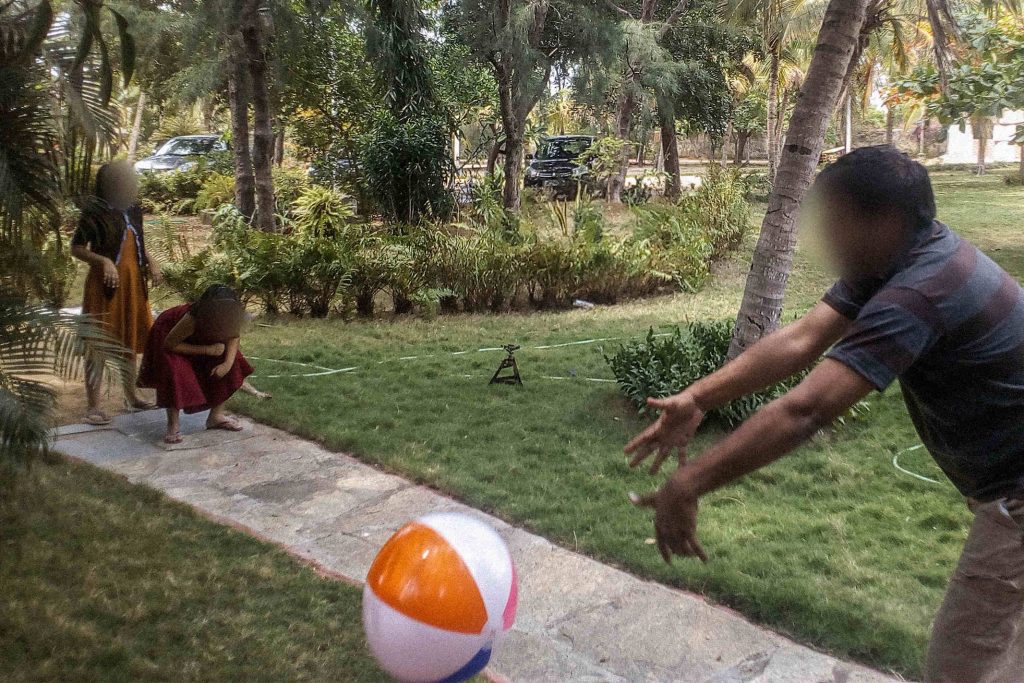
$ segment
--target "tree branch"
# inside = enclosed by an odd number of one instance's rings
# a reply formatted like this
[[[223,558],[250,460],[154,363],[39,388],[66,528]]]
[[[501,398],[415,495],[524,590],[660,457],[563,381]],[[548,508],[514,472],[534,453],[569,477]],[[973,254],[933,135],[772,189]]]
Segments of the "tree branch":
[[[617,5],[610,0],[605,0],[606,6],[624,18],[633,19],[633,17],[631,13],[625,9]]]
[[[679,1],[657,33],[657,38],[660,40],[672,29],[682,16],[686,10],[688,5],[688,0],[679,0]]]

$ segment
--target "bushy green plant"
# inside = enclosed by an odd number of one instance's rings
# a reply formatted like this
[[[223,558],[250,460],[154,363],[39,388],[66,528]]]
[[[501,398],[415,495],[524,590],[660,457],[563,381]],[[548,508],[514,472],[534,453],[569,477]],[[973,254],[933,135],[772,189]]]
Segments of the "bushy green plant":
[[[198,212],[210,210],[215,210],[224,205],[233,203],[235,199],[235,180],[233,175],[217,173],[212,173],[205,180],[194,201],[194,209]]]
[[[169,171],[160,173],[150,172],[141,173],[139,179],[139,190],[140,204],[147,213],[157,213],[162,212],[186,215],[194,214],[196,210],[195,203],[196,199],[212,172],[203,160],[187,170]]]
[[[251,229],[233,206],[225,205],[214,216],[211,247],[181,261],[164,267],[168,284],[186,298],[192,299],[213,282],[222,282],[235,288],[246,301],[258,299],[269,313],[284,310],[296,315],[326,316],[333,305],[346,296],[346,286],[352,274],[352,261],[348,246],[341,238],[311,231],[295,229],[281,233],[267,233]]]
[[[645,339],[620,346],[613,355],[605,357],[623,393],[642,414],[647,410],[646,401],[647,397],[663,397],[678,393],[701,378],[715,371],[725,363],[734,323],[730,320],[713,320],[693,323],[682,328],[677,326],[666,336],[657,336],[651,328]],[[739,399],[711,412],[708,417],[729,426],[737,425],[762,406],[780,396],[798,383],[806,373],[801,374],[763,391]]]
[[[273,180],[278,213],[287,215],[297,200],[312,184],[307,171],[304,167],[296,165],[287,165],[279,167],[275,167],[273,171]]]
[[[1010,186],[1019,186],[1024,185],[1024,174],[1018,172],[1014,172],[1009,174],[1004,177],[1004,183]]]
[[[382,114],[375,123],[372,131],[362,139],[361,166],[368,195],[372,197],[385,221],[412,224],[424,219],[445,219],[454,211],[454,200],[450,187],[453,165],[449,148],[449,133],[443,118],[422,115],[403,122],[390,114]]]
[[[338,190],[319,186],[310,186],[301,193],[292,206],[291,211],[297,229],[305,233],[317,236],[333,236],[344,230],[347,225],[355,217],[351,198]]]

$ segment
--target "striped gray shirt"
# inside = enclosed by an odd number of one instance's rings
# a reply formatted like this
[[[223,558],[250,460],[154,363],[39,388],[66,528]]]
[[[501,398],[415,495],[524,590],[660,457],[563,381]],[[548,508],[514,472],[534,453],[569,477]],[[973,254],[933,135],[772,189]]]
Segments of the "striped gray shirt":
[[[924,445],[962,494],[983,501],[1024,494],[1024,290],[1016,280],[967,241],[936,220],[931,229],[921,231],[888,278],[857,283],[836,282],[822,300],[854,323],[846,335],[825,355],[857,371],[881,392],[898,378],[910,414]]]

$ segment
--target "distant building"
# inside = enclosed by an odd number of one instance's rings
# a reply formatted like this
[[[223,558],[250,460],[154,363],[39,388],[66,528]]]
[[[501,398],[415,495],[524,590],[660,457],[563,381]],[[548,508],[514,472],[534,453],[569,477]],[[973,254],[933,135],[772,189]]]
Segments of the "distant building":
[[[1020,148],[1008,141],[1014,136],[1016,125],[1024,122],[1024,111],[1006,111],[1000,119],[993,124],[993,137],[988,141],[985,163],[1016,162],[1020,157]],[[974,138],[971,125],[968,121],[962,131],[957,123],[948,127],[947,148],[942,158],[942,163],[953,164],[972,164],[977,162],[978,147],[979,141]]]

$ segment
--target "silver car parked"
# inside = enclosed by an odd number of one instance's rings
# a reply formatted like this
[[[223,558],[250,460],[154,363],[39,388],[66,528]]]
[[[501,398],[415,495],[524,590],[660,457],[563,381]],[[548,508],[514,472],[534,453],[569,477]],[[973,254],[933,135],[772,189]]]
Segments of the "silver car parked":
[[[135,163],[135,171],[142,172],[186,171],[195,167],[200,159],[218,152],[222,152],[228,149],[227,145],[218,135],[192,135],[172,138],[158,148],[154,155],[140,160]]]

